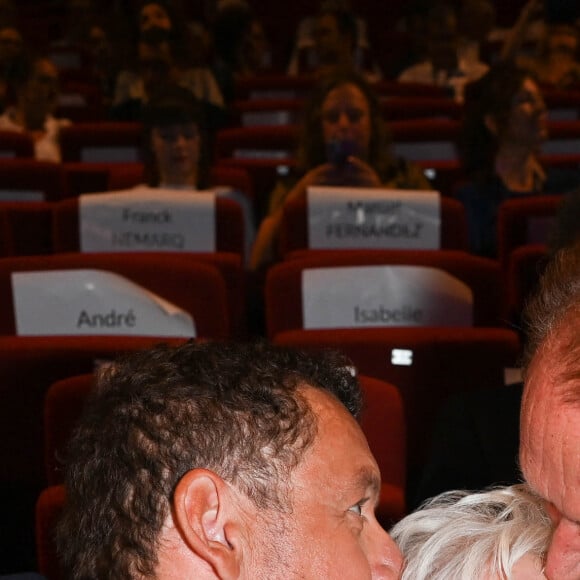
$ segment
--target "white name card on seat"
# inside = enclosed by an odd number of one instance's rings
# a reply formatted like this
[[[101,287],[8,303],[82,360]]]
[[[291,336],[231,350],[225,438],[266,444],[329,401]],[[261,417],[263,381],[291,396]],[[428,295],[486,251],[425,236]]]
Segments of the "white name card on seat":
[[[43,191],[31,190],[2,189],[1,189],[0,190],[0,201],[45,201],[45,195]]]
[[[104,146],[100,147],[97,146],[93,147],[86,147],[82,148],[80,156],[82,162],[101,163],[109,163],[138,162],[140,159],[139,150],[137,147],[129,146]]]
[[[216,251],[215,214],[215,194],[211,192],[179,191],[144,187],[130,190],[109,193],[81,195],[79,201],[79,232],[81,252],[128,252],[143,251],[188,252],[212,252]]]
[[[315,186],[307,189],[308,219],[308,233],[309,247],[315,249],[383,248],[402,249],[439,249],[441,224],[440,209],[440,193],[432,191],[419,191],[384,189]]]
[[[402,327],[453,326],[465,327],[472,326],[472,313],[473,297],[471,289],[461,281],[446,272],[435,268],[419,266],[398,266],[360,266],[316,268],[304,270],[302,275],[303,324],[305,329],[354,328],[392,326]]]
[[[12,285],[16,331],[20,336],[75,335],[100,335],[182,337],[196,337],[194,320],[187,312],[120,275],[100,270],[87,269],[83,270],[62,270],[31,272],[17,272],[12,274]]]

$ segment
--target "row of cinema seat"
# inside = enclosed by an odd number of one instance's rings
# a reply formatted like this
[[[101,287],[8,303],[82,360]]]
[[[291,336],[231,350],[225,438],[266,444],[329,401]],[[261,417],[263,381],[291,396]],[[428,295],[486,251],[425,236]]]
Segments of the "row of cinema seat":
[[[300,308],[299,269],[309,265],[319,265],[320,259],[301,260],[296,258],[272,267],[267,280],[267,308],[276,317],[269,325],[273,342],[312,349],[327,347],[338,348],[352,359],[359,372],[393,384],[397,399],[383,405],[372,399],[367,402],[374,417],[372,432],[365,428],[387,484],[383,490],[379,512],[384,524],[400,517],[406,490],[413,488],[428,450],[431,429],[438,410],[449,395],[466,389],[489,388],[503,384],[504,368],[516,366],[519,353],[519,340],[515,332],[497,327],[502,322],[489,302],[500,270],[496,263],[485,263],[481,272],[459,272],[459,265],[447,267],[465,280],[479,280],[480,288],[474,295],[474,321],[488,326],[471,327],[320,329],[304,329]],[[8,466],[8,479],[1,484],[12,492],[4,496],[10,503],[4,513],[9,513],[20,500],[14,488],[26,491],[39,489],[58,480],[62,455],[54,449],[60,447],[48,435],[51,420],[47,390],[52,381],[78,373],[88,373],[100,362],[110,360],[121,353],[149,346],[164,339],[152,337],[56,337],[2,336],[0,340],[0,383],[2,387],[2,463]],[[200,337],[221,336],[228,316],[216,316],[215,301],[225,302],[226,287],[213,269],[194,266],[194,257],[186,265],[184,257],[128,255],[127,259],[136,271],[135,277],[173,302],[192,309]],[[37,506],[37,527],[40,570],[52,578],[56,578],[50,521],[46,523],[54,504],[62,499],[62,490],[51,489],[43,494]],[[56,259],[48,267],[66,267],[74,263],[113,270],[116,256],[95,255],[88,261],[75,253],[29,259],[28,266],[37,271],[48,260]],[[426,263],[440,265],[436,257],[446,253],[452,265],[455,252],[429,251]],[[57,415],[51,418],[57,430],[67,423]],[[458,261],[470,261],[473,257],[457,252]],[[74,401],[71,409],[67,403],[61,412],[74,414]],[[52,462],[56,478],[45,467]],[[173,294],[160,287],[173,285]],[[145,280],[146,276],[155,280],[157,287]],[[286,311],[295,318],[284,321]],[[202,285],[208,290],[202,295],[198,292]],[[348,263],[344,255],[337,265]],[[186,299],[199,305],[186,306]],[[141,269],[141,258],[149,264]],[[229,290],[237,290],[230,280]],[[209,287],[207,277],[215,284]],[[298,294],[291,299],[292,289]],[[4,305],[11,301],[5,296]],[[372,262],[381,263],[373,256]]]
[[[294,154],[298,132],[297,125],[267,125],[265,126],[237,127],[220,130],[215,138],[214,162],[218,167],[229,166],[240,167],[249,171],[260,219],[264,210],[267,198],[277,179],[295,164]],[[392,121],[390,127],[396,154],[418,163],[423,167],[437,189],[445,195],[453,195],[455,186],[462,178],[457,147],[461,122],[455,119],[429,118]],[[142,133],[138,123],[79,123],[63,129],[60,141],[63,164],[88,163],[132,164],[139,161],[142,147]],[[577,168],[580,164],[577,147],[580,142],[580,120],[550,121],[549,131],[550,137],[543,147],[542,160],[544,164]],[[22,134],[0,132],[0,157],[33,157],[32,141]],[[69,184],[70,194],[79,192]],[[118,178],[122,183],[122,172]]]
[[[504,315],[516,312],[537,276],[537,264],[546,251],[543,244],[562,197],[558,195],[506,201],[500,208],[498,232],[499,260],[491,262],[501,273],[502,294],[492,295],[496,304],[505,304]],[[85,251],[80,231],[79,198],[71,198],[57,202],[5,202],[0,205],[0,253],[4,256],[38,255]],[[217,196],[215,202],[215,241],[212,249],[217,255],[232,254],[229,259],[236,263],[240,279],[244,278],[244,254],[246,250],[245,227],[242,209],[234,200]],[[279,249],[281,256],[285,259],[324,254],[326,250],[316,249],[311,243],[307,202],[303,199],[287,204],[282,221]],[[463,209],[458,201],[441,197],[441,228],[440,245],[441,251],[466,251],[466,227]],[[365,249],[364,242],[354,240],[353,245],[341,250],[361,251]],[[197,257],[208,253],[208,248],[192,248]],[[243,304],[237,310],[237,319],[243,319]],[[234,288],[230,284],[229,293],[240,293],[240,287]],[[534,251],[517,249],[529,245],[536,247]],[[465,254],[466,258],[476,263],[478,258]],[[188,251],[182,255],[194,255]]]
[[[496,298],[499,293],[500,267],[492,261],[475,258],[461,252],[432,251],[418,252],[368,252],[365,257],[353,253],[288,260],[273,267],[267,275],[265,294],[269,337],[276,342],[309,346],[331,344],[347,351],[361,372],[391,381],[399,387],[404,397],[410,436],[410,466],[416,465],[429,435],[429,420],[416,410],[433,417],[439,399],[450,391],[489,383],[497,385],[505,367],[515,366],[518,348],[518,337],[514,332],[504,329]],[[40,473],[42,440],[40,431],[42,398],[51,374],[44,372],[37,358],[43,343],[47,349],[59,348],[64,352],[71,345],[70,338],[13,336],[16,325],[13,305],[12,272],[19,272],[87,268],[116,272],[127,277],[189,312],[194,319],[199,338],[216,338],[230,336],[232,304],[228,306],[228,299],[239,300],[239,287],[232,283],[227,288],[215,256],[202,263],[198,256],[166,254],[97,254],[63,254],[43,257],[7,258],[0,260],[0,288],[5,306],[0,323],[4,355],[33,343],[31,371],[45,375],[42,381],[35,375],[35,388],[22,372],[17,380],[27,388],[15,388],[10,380],[3,380],[3,415],[1,423],[7,431],[2,438],[2,462],[15,467],[10,470],[12,478],[20,475],[30,483],[43,481]],[[384,328],[374,324],[372,328],[305,328],[302,288],[304,271],[328,268],[386,266],[427,266],[427,270],[441,270],[458,278],[472,296],[473,321],[467,320],[450,327],[441,322],[436,327]],[[94,345],[93,336],[73,338],[78,349],[83,344]],[[19,433],[23,424],[28,426],[25,441]],[[29,451],[25,463],[20,452],[23,446]],[[9,366],[15,361],[12,356],[0,364]],[[431,287],[422,290],[437,293],[445,290]],[[111,337],[100,337],[101,344],[107,344]],[[450,309],[443,314],[453,320]],[[369,347],[374,343],[378,351]]]
[[[231,106],[229,124],[263,123],[276,124],[294,122],[299,118],[303,103],[314,87],[315,79],[311,76],[294,77],[274,74],[266,74],[240,80],[236,83],[234,100]],[[431,117],[460,118],[463,105],[454,101],[442,87],[413,83],[400,83],[389,79],[374,84],[385,117],[390,120]],[[102,99],[101,88],[85,67],[70,68],[65,62],[58,62],[61,73],[61,90],[58,101],[57,116],[69,118],[75,122],[100,122],[107,119],[107,111]],[[579,118],[580,108],[580,91],[576,89],[561,90],[547,86],[542,89],[551,119],[570,120]]]

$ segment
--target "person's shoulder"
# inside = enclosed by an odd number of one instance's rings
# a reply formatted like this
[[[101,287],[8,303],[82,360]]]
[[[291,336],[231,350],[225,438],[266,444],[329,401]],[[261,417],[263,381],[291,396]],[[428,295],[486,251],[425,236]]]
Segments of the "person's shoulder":
[[[55,127],[59,129],[61,129],[65,127],[68,127],[72,125],[72,121],[68,118],[64,118],[49,116],[47,119],[47,123],[49,123]]]
[[[20,131],[22,129],[11,119],[10,109],[7,109],[4,113],[0,115],[0,129],[5,130],[16,130]]]
[[[480,61],[472,61],[460,65],[462,70],[470,80],[476,80],[480,78],[486,74],[489,70],[489,66],[485,63]]]
[[[399,75],[397,80],[401,82],[424,82],[431,83],[433,80],[433,67],[431,62],[427,60],[427,61],[420,62],[410,66],[402,71]]]

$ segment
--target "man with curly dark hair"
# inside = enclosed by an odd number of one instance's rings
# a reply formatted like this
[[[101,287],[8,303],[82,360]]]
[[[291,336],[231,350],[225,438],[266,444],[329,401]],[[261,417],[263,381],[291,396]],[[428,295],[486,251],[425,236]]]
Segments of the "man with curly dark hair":
[[[160,347],[132,356],[113,365],[101,377],[70,447],[66,477],[67,505],[58,530],[59,549],[69,578],[138,578],[398,578],[400,553],[374,516],[381,476],[356,419],[361,407],[361,393],[346,360],[334,353],[311,355],[262,343],[250,344],[190,342],[178,348]]]

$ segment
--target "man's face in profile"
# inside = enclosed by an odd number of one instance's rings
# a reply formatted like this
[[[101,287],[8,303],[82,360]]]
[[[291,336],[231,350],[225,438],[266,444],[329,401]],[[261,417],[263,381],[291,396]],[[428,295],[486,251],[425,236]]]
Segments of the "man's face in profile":
[[[538,353],[531,364],[522,403],[520,461],[524,476],[530,485],[544,500],[555,527],[546,560],[545,573],[550,580],[579,580],[580,572],[580,399],[569,396],[572,391],[578,392],[578,373],[570,382],[562,379],[562,356],[570,357],[570,353],[564,353],[564,344],[570,344],[570,333],[578,333],[578,320],[559,333],[566,336],[556,337],[549,346]]]
[[[317,389],[307,387],[301,390],[318,419],[318,428],[314,443],[305,453],[302,461],[291,474],[289,484],[290,509],[285,513],[269,512],[265,526],[256,525],[252,537],[254,561],[251,565],[249,577],[257,578],[312,579],[397,579],[399,575],[402,559],[397,547],[375,518],[374,511],[380,493],[380,473],[360,427],[343,406],[330,395]]]

